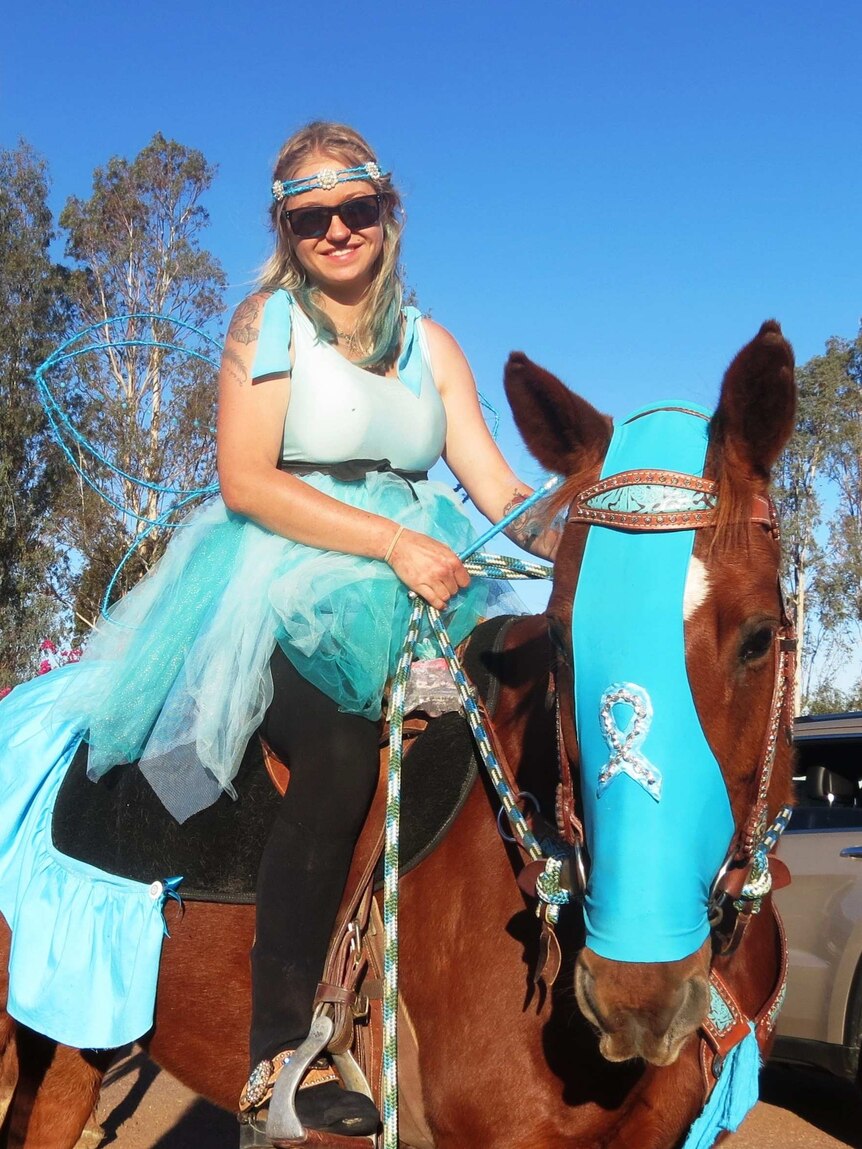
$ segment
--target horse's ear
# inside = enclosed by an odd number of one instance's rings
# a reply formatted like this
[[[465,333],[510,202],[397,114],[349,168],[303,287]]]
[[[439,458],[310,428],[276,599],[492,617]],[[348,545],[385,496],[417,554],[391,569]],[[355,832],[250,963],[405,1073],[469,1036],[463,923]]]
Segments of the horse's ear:
[[[793,431],[796,406],[793,351],[775,320],[768,320],[761,327],[756,337],[737,354],[725,374],[718,407],[711,422],[711,444],[723,457],[725,467],[731,471],[738,470],[748,479],[765,482],[774,463]]]
[[[571,392],[554,376],[535,364],[522,352],[513,352],[509,357],[504,374],[505,390],[518,428],[530,452],[547,470],[566,475],[573,474],[588,463],[603,457],[611,438],[612,421],[583,399]]]

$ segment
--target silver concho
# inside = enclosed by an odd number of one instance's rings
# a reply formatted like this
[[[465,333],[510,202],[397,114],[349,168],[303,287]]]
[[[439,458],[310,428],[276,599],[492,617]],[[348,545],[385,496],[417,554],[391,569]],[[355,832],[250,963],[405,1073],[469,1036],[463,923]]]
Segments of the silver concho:
[[[272,1060],[264,1059],[254,1068],[249,1077],[245,1090],[245,1098],[250,1105],[256,1106],[265,1098],[274,1068]]]

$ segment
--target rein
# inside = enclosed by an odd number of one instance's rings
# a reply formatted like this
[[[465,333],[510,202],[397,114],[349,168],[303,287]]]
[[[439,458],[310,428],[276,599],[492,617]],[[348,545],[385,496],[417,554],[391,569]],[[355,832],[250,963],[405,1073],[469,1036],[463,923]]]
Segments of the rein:
[[[427,617],[458,692],[480,755],[506,814],[517,844],[549,874],[539,894],[544,921],[549,929],[557,919],[560,906],[569,900],[569,894],[558,882],[562,859],[547,842],[536,839],[517,803],[517,798],[496,754],[482,716],[481,707],[461,665],[438,611],[412,592],[414,604],[393,681],[389,707],[390,749],[384,848],[383,924],[384,928],[382,1089],[383,1113],[383,1149],[398,1149],[397,1015],[398,1009],[398,879],[400,800],[406,691],[423,615]],[[550,578],[552,567],[503,556],[477,554],[477,549],[557,485],[556,478],[545,485],[481,538],[462,557],[469,574],[493,578]]]

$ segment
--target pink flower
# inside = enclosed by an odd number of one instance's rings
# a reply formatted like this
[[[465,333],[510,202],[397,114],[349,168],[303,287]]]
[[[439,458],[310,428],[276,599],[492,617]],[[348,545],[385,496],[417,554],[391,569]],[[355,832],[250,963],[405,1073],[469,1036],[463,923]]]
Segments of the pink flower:
[[[46,638],[40,643],[40,650],[44,652],[55,653],[57,649],[55,644],[50,640]]]
[[[12,687],[7,686],[0,688],[0,699],[5,698],[10,692],[11,694]]]
[[[45,674],[49,672],[53,669],[51,662],[46,659],[40,662],[39,669],[39,674]]]

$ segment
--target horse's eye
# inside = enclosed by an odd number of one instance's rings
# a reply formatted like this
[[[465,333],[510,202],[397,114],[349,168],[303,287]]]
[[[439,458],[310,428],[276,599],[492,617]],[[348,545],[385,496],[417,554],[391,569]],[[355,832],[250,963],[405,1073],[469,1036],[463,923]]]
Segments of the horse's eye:
[[[764,658],[770,652],[775,635],[775,626],[768,624],[761,624],[743,636],[739,653],[740,661],[745,664],[751,664]]]

